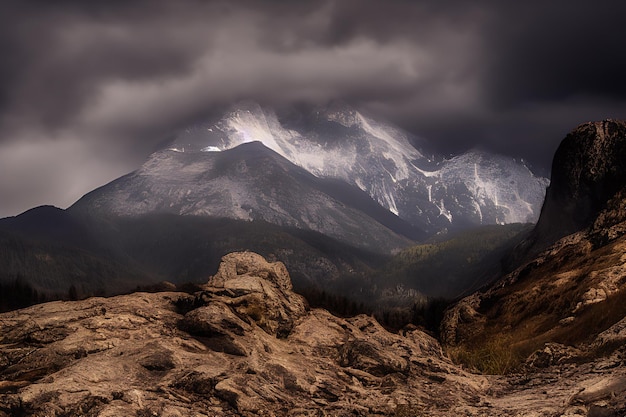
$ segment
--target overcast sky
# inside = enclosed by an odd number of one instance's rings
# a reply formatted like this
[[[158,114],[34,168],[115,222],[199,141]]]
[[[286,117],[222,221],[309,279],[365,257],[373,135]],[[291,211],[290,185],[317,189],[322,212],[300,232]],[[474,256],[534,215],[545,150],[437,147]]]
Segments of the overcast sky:
[[[315,1],[249,1],[119,0],[97,1],[1,0],[0,11],[0,217],[14,215],[37,205],[50,204],[65,208],[87,192],[138,167],[153,149],[190,122],[216,117],[227,105],[242,99],[253,99],[269,105],[322,104],[338,98],[432,142],[441,152],[455,153],[477,146],[526,159],[541,173],[548,173],[552,155],[563,136],[581,122],[610,118],[626,118],[626,1],[377,1],[355,0]]]

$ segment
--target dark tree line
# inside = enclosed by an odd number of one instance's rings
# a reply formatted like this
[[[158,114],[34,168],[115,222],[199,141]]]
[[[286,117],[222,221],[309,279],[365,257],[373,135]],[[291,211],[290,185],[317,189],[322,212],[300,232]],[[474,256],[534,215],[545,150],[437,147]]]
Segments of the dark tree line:
[[[361,314],[373,315],[379,323],[388,329],[396,331],[410,325],[422,327],[435,335],[439,335],[439,327],[446,309],[450,304],[449,300],[442,298],[433,298],[424,303],[415,303],[410,306],[403,307],[395,306],[381,306],[375,307],[362,302],[358,302],[342,295],[334,294],[316,288],[309,288],[299,291],[307,300],[310,306],[314,308],[323,308],[335,315],[342,317],[349,317]]]
[[[19,277],[9,283],[0,284],[0,312],[4,312],[26,307],[43,302],[49,301],[49,297],[45,294],[39,292]]]
[[[316,308],[322,308],[327,310],[337,316],[342,317],[349,317],[361,314],[372,314],[373,310],[362,302],[358,303],[345,296],[336,294],[329,293],[324,290],[313,288],[308,288],[299,291],[306,299],[311,307]]]

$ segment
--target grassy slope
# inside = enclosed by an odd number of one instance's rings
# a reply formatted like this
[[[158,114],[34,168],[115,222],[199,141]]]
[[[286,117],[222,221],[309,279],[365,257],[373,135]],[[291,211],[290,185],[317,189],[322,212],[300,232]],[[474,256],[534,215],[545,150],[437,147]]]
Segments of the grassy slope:
[[[602,247],[595,248],[588,242],[564,248],[548,257],[544,262],[531,264],[522,272],[515,283],[490,291],[489,296],[482,300],[478,311],[486,320],[482,330],[463,342],[459,348],[452,349],[451,353],[460,360],[486,373],[502,373],[513,370],[529,355],[547,342],[556,342],[571,346],[581,345],[592,341],[599,334],[626,316],[626,283],[624,261],[626,250],[626,237],[622,237]],[[600,283],[608,274],[620,277],[616,282],[617,291],[604,301],[577,308],[585,293],[594,288],[601,288]]]

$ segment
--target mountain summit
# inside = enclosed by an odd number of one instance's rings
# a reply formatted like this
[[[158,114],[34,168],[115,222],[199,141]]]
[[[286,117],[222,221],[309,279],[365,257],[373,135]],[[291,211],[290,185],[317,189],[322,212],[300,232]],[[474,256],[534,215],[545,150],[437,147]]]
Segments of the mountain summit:
[[[366,194],[343,183],[317,178],[302,168],[295,165],[258,142],[251,142],[220,152],[179,152],[167,150],[154,153],[140,169],[86,195],[70,208],[70,212],[86,212],[92,215],[138,216],[153,213],[164,213],[250,221],[259,220],[281,226],[315,231],[358,247],[386,252],[391,252],[410,244],[410,240],[392,231],[405,232],[410,230],[411,226],[378,207]],[[354,207],[353,201],[360,201],[360,207]]]
[[[334,103],[326,108],[316,109],[295,122],[283,123],[273,110],[264,108],[255,103],[245,102],[227,113],[216,123],[194,126],[181,133],[170,149],[174,151],[196,151],[213,152],[227,150],[252,141],[259,141],[265,146],[319,178],[332,178],[344,181],[363,190],[384,208],[423,230],[428,234],[486,224],[499,224],[537,221],[548,180],[534,175],[523,163],[514,159],[475,150],[448,159],[413,146],[418,140],[396,127],[373,120],[345,104]]]

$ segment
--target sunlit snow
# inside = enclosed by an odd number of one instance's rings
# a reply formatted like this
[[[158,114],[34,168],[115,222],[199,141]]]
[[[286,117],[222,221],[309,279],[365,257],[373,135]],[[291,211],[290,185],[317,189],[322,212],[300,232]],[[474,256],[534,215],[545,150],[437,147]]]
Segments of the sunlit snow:
[[[220,152],[221,150],[221,149],[215,146],[207,146],[203,148],[200,150],[203,152]]]
[[[287,129],[273,112],[250,103],[230,113],[215,125],[204,129],[205,132],[223,132],[218,142],[208,133],[205,145],[201,150],[207,153],[233,148],[247,142],[257,141],[316,176],[341,179],[366,192],[389,211],[404,218],[419,216],[433,216],[423,221],[434,224],[441,216],[451,223],[455,217],[471,216],[480,224],[537,221],[547,180],[533,176],[526,166],[508,158],[490,155],[475,151],[444,160],[432,155],[426,157],[410,143],[408,134],[399,129],[370,119],[353,109],[344,108],[334,111],[319,111],[316,117],[338,123],[350,129],[348,137],[340,130],[309,131]],[[466,188],[462,203],[458,199],[456,193]],[[435,162],[437,169],[425,170],[418,166],[431,166]],[[184,148],[171,148],[177,152],[184,152]]]

